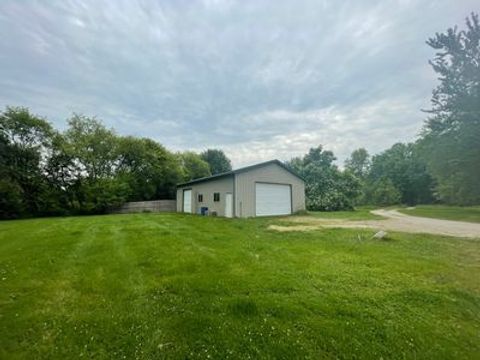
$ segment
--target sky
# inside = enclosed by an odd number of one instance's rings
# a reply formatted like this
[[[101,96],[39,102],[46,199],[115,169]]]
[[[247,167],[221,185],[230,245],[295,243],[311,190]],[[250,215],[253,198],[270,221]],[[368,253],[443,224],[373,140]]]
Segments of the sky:
[[[480,10],[479,0],[399,0],[395,1],[249,0],[194,0],[148,1],[129,0],[55,1],[0,0],[0,106],[27,106],[33,113],[46,117],[56,128],[64,129],[68,118],[74,113],[95,116],[120,134],[153,138],[173,151],[201,151],[207,148],[222,148],[236,167],[272,159],[287,160],[321,144],[337,156],[339,165],[357,148],[364,147],[373,155],[398,142],[414,141],[427,115],[421,109],[428,109],[432,90],[439,81],[427,62],[436,53],[424,43],[430,37],[455,25],[464,26],[466,15]]]

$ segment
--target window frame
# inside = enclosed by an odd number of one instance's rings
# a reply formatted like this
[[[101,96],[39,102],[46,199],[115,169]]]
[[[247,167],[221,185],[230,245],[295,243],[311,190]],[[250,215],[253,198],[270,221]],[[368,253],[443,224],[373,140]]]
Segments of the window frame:
[[[220,192],[214,192],[213,195],[213,201],[216,202],[220,202]]]
[[[203,194],[198,194],[197,199],[199,203],[203,203]]]

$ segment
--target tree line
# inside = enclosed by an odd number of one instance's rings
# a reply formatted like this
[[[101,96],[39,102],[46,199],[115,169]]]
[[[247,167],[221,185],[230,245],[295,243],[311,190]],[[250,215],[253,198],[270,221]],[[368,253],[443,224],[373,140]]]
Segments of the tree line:
[[[351,210],[357,205],[373,205],[382,206],[398,204],[427,204],[440,200],[436,195],[436,182],[428,170],[425,159],[420,156],[416,144],[410,144],[397,143],[387,150],[375,156],[371,157],[364,148],[356,149],[345,162],[343,171],[334,163],[336,159],[333,153],[320,147],[312,148],[305,156],[292,159],[286,164],[306,180],[306,193],[307,209],[312,210],[328,211],[343,210]]]
[[[193,152],[173,153],[152,139],[129,136],[120,136],[113,130],[107,128],[98,120],[80,115],[75,115],[69,120],[67,129],[62,132],[55,130],[47,120],[33,114],[27,108],[7,107],[0,115],[0,218],[78,214],[94,214],[103,213],[128,201],[133,201],[175,198],[176,183],[231,170],[231,162],[221,150],[209,149],[199,154]]]
[[[7,107],[0,115],[0,218],[13,218],[31,216],[102,213],[127,201],[133,201],[174,198],[176,183],[231,170],[231,162],[220,149],[209,149],[199,154],[192,152],[173,153],[152,139],[118,135],[94,118],[77,115],[72,116],[65,131],[56,131],[47,120],[32,114],[27,108]],[[347,209],[363,204],[381,205],[430,203],[435,202],[464,205],[480,204],[480,28],[478,15],[472,14],[466,21],[466,30],[451,28],[444,33],[438,33],[426,43],[438,52],[430,63],[439,78],[439,84],[433,91],[431,109],[427,110],[428,117],[417,140],[411,143],[398,143],[381,153],[372,156],[363,148],[355,150],[347,160],[343,170],[337,167],[334,154],[320,146],[312,148],[304,156],[291,159],[286,164],[306,180],[307,209],[329,211]]]

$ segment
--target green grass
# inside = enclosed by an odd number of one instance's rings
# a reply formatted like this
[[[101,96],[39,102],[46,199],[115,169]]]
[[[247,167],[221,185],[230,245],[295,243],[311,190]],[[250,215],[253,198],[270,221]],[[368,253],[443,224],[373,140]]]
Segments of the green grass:
[[[452,220],[480,223],[480,206],[465,207],[453,206],[431,205],[417,205],[414,209],[410,209],[404,208],[398,210],[403,213],[414,216]]]
[[[379,208],[375,207],[361,206],[363,207],[358,207],[353,211],[334,211],[328,212],[324,211],[320,212],[308,212],[308,214],[317,217],[327,219],[333,219],[356,220],[377,220],[384,219],[383,217],[370,213],[370,211]]]
[[[388,241],[371,240],[372,232],[364,230],[331,229],[304,233],[279,233],[268,230],[266,225],[279,221],[274,219],[233,220],[173,214],[137,214],[26,220],[0,223],[0,359],[138,358],[142,359],[165,358],[224,358],[403,359],[480,359],[480,276],[480,242],[453,238],[392,233]]]

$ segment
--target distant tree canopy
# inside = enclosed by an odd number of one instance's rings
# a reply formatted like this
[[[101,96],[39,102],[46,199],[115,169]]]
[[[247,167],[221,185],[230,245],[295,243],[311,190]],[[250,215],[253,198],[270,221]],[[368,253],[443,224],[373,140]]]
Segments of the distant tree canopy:
[[[382,206],[386,206],[398,204],[401,202],[401,198],[402,194],[400,192],[396,187],[391,179],[387,177],[382,177],[377,180],[367,184],[370,186],[365,189],[367,195],[363,198],[366,204]]]
[[[222,150],[216,149],[208,149],[200,154],[202,159],[209,164],[210,171],[212,175],[214,175],[230,171],[232,170],[231,162]]]
[[[124,137],[107,128],[98,120],[80,115],[73,115],[63,133],[54,130],[48,121],[30,113],[27,108],[8,107],[0,113],[0,218],[12,218],[51,215],[102,213],[127,201],[170,199],[175,197],[177,183],[199,177],[211,175],[209,165],[197,154],[190,152],[179,154],[171,153],[160,144],[148,138]]]
[[[302,176],[306,183],[306,201],[308,210],[318,210],[327,211],[352,209],[356,205],[363,205],[367,204],[383,206],[403,203],[407,204],[430,203],[435,200],[433,191],[435,183],[428,171],[425,162],[419,154],[417,145],[399,143],[370,159],[368,152],[363,148],[353,151],[351,157],[345,161],[345,169],[340,171],[334,163],[335,155],[321,146],[311,148],[305,156],[291,159],[287,165]]]
[[[408,144],[398,143],[385,151],[370,158],[367,152],[363,149],[359,149],[354,151],[349,159],[346,160],[346,169],[350,171],[361,180],[362,185],[361,194],[357,199],[357,204],[391,205],[401,203],[413,205],[420,203],[431,203],[434,199],[434,195],[433,191],[435,183],[427,169],[425,161],[419,154],[417,145],[412,143]]]
[[[348,171],[343,172],[338,169],[334,162],[336,158],[332,152],[325,150],[321,145],[315,148],[311,148],[307,154],[302,157],[294,158],[285,164],[305,179],[306,205],[308,210],[316,210],[329,211],[349,209],[353,209],[356,199],[360,194],[360,180]]]
[[[414,205],[420,203],[430,203],[433,199],[433,192],[434,182],[427,170],[425,160],[419,156],[416,144],[407,144],[397,143],[387,150],[373,157],[371,163],[371,167],[368,175],[368,179],[372,185],[382,179],[388,179],[391,183],[400,193],[400,202],[405,204]]]
[[[179,157],[171,153],[160,144],[148,138],[138,138],[129,136],[120,138],[117,151],[118,167],[118,175],[128,183],[131,190],[129,201],[151,200],[158,199],[170,199],[175,197],[175,188],[176,184],[184,180],[184,174]]]
[[[366,149],[360,148],[352,152],[351,157],[345,161],[345,168],[358,178],[363,179],[368,175],[370,168],[370,158],[369,154]]]
[[[12,213],[21,216],[32,213],[41,214],[47,214],[51,208],[55,208],[58,204],[51,204],[50,201],[56,201],[56,196],[51,197],[47,179],[44,175],[45,171],[45,155],[51,146],[54,132],[49,123],[40,117],[31,115],[27,109],[10,107],[0,114],[0,216],[4,218],[10,218]]]
[[[211,175],[210,168],[209,164],[205,161],[204,161],[200,155],[190,151],[187,151],[180,154],[181,163],[184,173],[184,178],[186,181],[199,178],[206,177]]]
[[[321,210],[325,211],[353,209],[355,205],[367,204],[384,206],[402,203],[406,204],[429,203],[435,200],[433,190],[435,183],[428,171],[424,160],[420,157],[416,144],[405,144],[399,143],[394,145],[389,149],[371,158],[366,150],[362,148],[354,151],[351,156],[345,162],[345,169],[340,171],[334,163],[335,157],[331,151],[324,150],[322,146],[312,149],[304,156],[291,159],[287,165],[300,174],[306,181],[306,201],[308,210]]]

